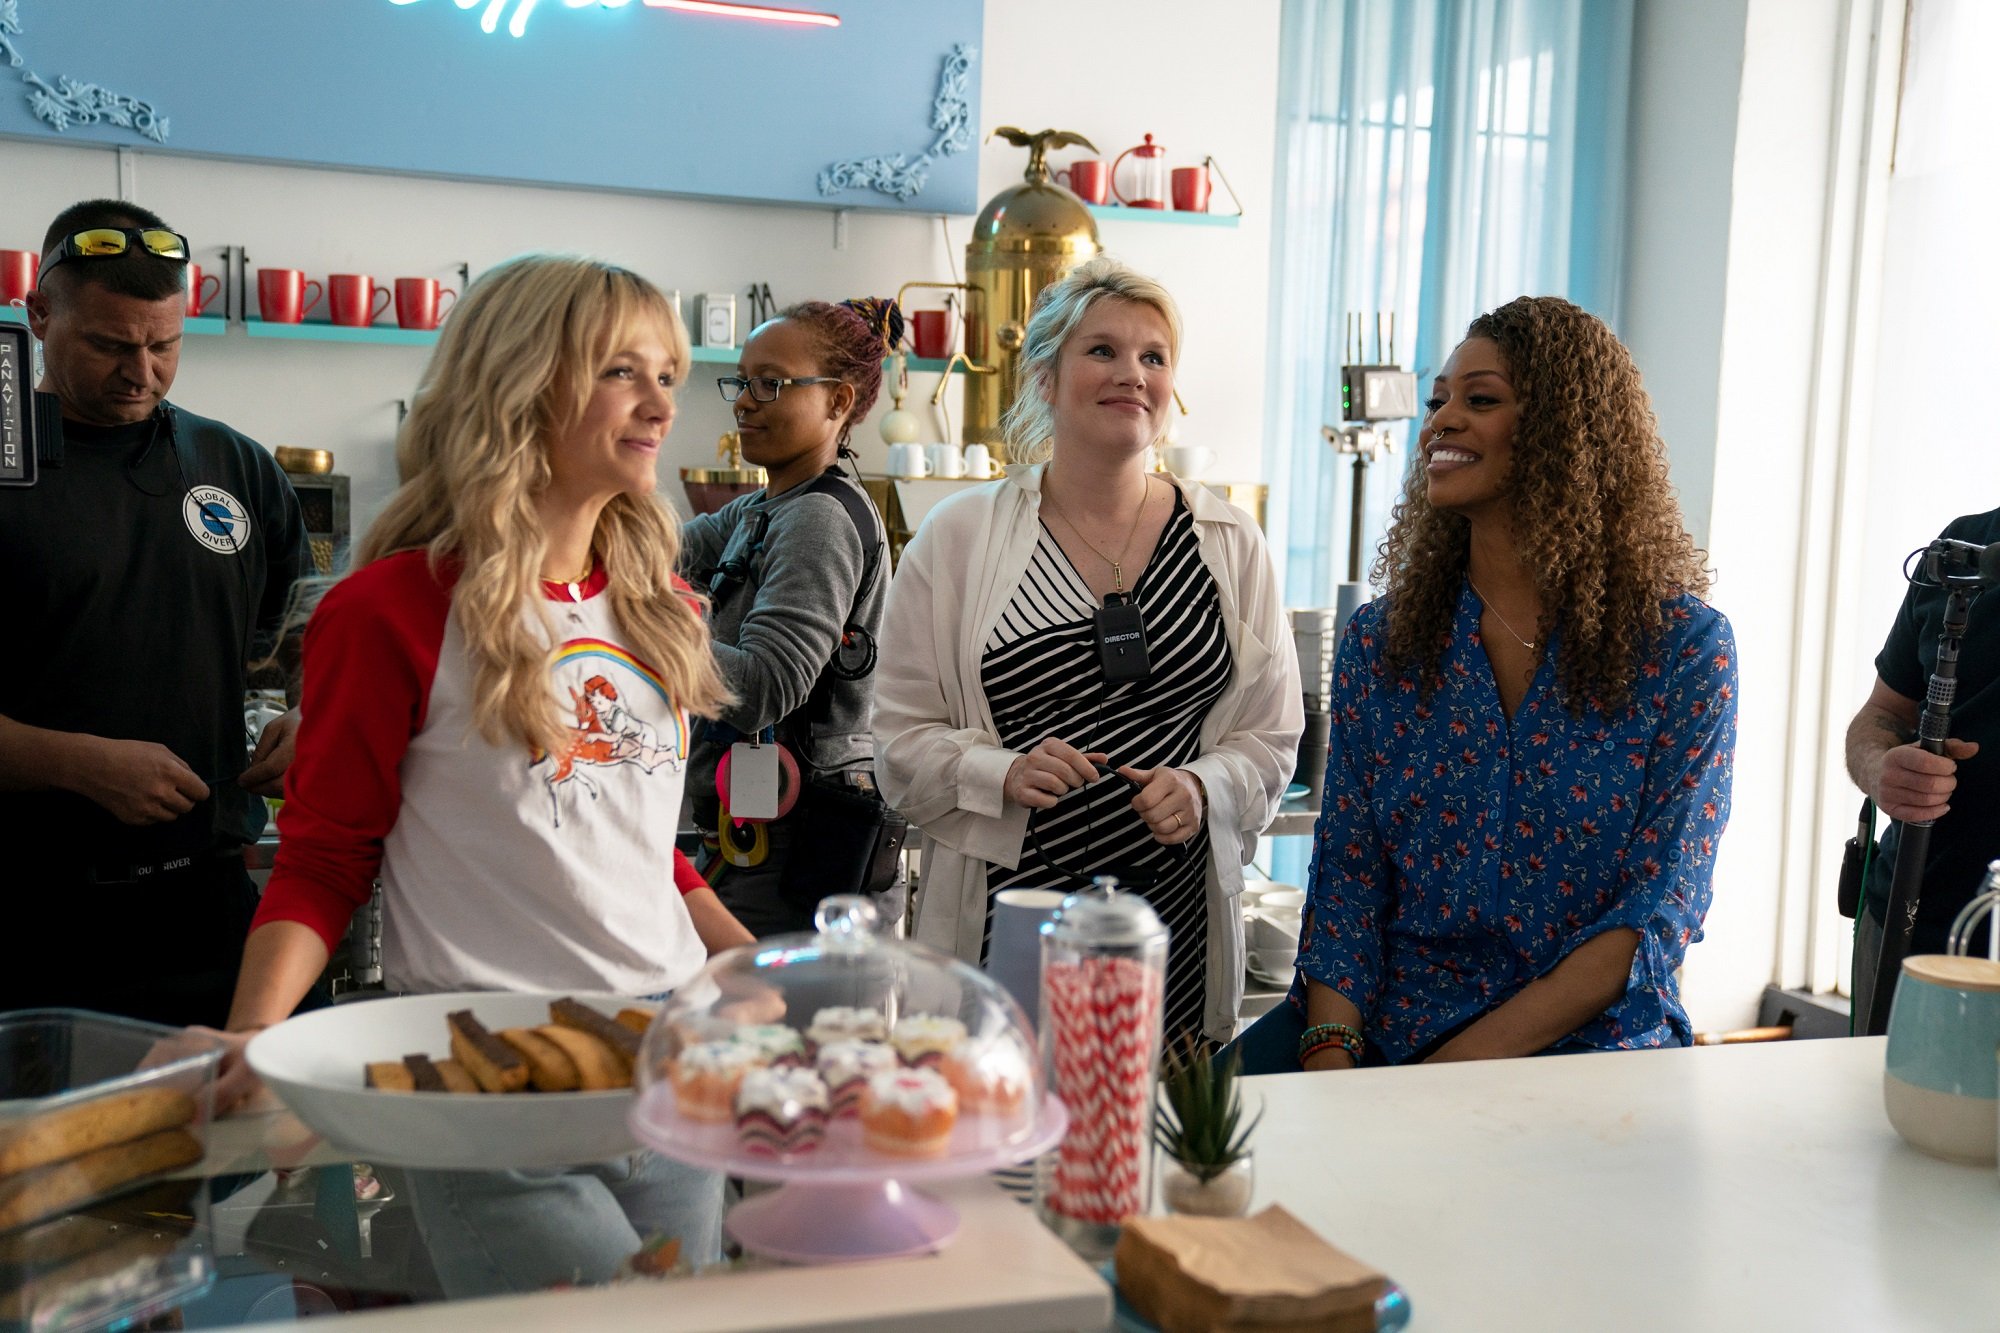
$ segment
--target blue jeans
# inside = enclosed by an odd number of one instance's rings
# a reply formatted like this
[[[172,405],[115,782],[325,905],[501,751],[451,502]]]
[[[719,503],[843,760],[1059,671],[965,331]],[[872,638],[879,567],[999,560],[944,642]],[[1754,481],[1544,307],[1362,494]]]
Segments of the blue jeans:
[[[603,1283],[613,1278],[620,1263],[656,1235],[679,1237],[682,1258],[700,1264],[719,1259],[723,1177],[645,1151],[574,1167],[480,1172],[410,1171],[407,1176],[415,1217],[444,1293],[451,1299],[539,1291],[560,1282]]]

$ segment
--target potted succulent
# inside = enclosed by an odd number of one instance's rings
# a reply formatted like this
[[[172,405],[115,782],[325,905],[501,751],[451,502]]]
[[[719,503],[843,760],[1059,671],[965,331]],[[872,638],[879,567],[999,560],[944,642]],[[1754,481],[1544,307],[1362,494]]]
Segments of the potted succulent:
[[[1159,1100],[1155,1109],[1153,1137],[1164,1158],[1160,1173],[1160,1197],[1167,1208],[1174,1213],[1213,1216],[1241,1216],[1249,1209],[1253,1182],[1252,1159],[1246,1144],[1262,1113],[1244,1125],[1241,1092],[1238,1082],[1240,1059],[1236,1050],[1218,1061],[1214,1045],[1190,1033],[1178,1049],[1170,1044],[1163,1054]]]

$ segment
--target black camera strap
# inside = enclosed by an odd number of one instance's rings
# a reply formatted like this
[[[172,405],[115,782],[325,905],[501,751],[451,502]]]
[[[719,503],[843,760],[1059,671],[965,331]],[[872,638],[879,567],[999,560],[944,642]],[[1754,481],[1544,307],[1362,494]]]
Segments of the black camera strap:
[[[826,495],[840,502],[864,547],[864,570],[831,658],[822,667],[805,702],[794,716],[813,724],[830,716],[835,681],[858,681],[873,673],[879,652],[872,633],[858,621],[859,610],[877,584],[886,552],[886,538],[872,539],[878,527],[873,503],[835,466],[804,487],[804,493]],[[749,584],[754,563],[764,550],[771,518],[770,509],[758,507],[750,518],[751,534],[738,555],[721,563],[707,580],[711,606],[717,612]]]

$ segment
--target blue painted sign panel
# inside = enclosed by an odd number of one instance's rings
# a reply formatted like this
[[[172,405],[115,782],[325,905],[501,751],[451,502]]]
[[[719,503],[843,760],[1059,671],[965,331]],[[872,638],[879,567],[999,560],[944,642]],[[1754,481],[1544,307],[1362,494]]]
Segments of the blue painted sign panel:
[[[838,16],[838,27],[676,7],[682,0],[173,0],[0,0],[0,135],[130,145],[150,150],[458,177],[780,202],[954,213],[976,212],[979,57],[984,0],[771,0],[764,8]]]

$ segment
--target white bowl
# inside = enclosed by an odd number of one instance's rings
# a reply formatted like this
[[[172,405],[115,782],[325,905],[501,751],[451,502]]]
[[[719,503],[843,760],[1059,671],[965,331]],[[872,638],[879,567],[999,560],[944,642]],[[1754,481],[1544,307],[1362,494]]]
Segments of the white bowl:
[[[1291,984],[1298,954],[1295,947],[1287,946],[1282,948],[1252,949],[1249,954],[1248,963],[1251,974],[1272,985],[1287,987]]]
[[[421,1052],[440,1060],[450,1054],[446,1014],[468,1008],[488,1030],[548,1024],[552,995],[479,992],[399,997],[334,1006],[285,1021],[252,1039],[245,1054],[251,1068],[299,1119],[343,1152],[372,1163],[435,1169],[514,1169],[575,1164],[611,1158],[639,1148],[624,1119],[634,1093],[629,1089],[579,1093],[415,1094],[381,1092],[365,1087],[365,1065]],[[655,1008],[654,1004],[602,993],[575,993],[573,997],[610,1015],[625,1007]]]
[[[1297,913],[1302,912],[1307,896],[1304,890],[1293,886],[1273,884],[1260,895],[1258,906],[1269,911]]]
[[[1296,952],[1301,926],[1301,916],[1296,912],[1274,911],[1267,907],[1261,907],[1246,917],[1246,944],[1252,950],[1285,948]]]

